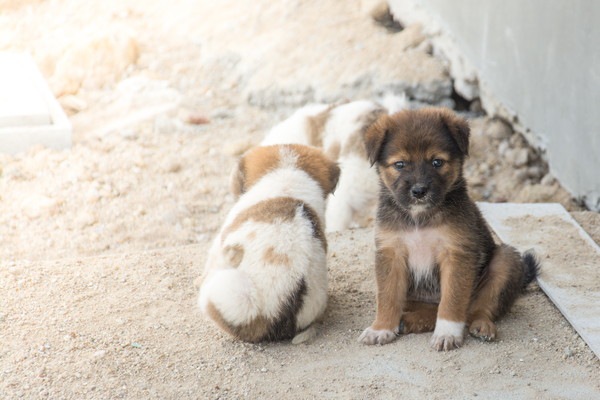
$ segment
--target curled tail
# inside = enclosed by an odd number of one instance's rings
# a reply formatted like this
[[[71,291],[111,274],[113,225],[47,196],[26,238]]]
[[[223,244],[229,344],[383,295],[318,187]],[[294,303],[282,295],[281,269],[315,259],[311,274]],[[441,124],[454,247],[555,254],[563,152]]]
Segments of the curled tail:
[[[523,265],[524,265],[522,285],[522,290],[525,290],[528,285],[535,279],[539,276],[541,268],[540,262],[533,250],[527,250],[522,256]]]
[[[245,273],[237,269],[218,270],[205,279],[201,288],[198,303],[203,313],[215,322],[219,327],[233,336],[246,341],[255,342],[262,340],[268,331],[269,323],[260,316],[260,305],[254,284]]]

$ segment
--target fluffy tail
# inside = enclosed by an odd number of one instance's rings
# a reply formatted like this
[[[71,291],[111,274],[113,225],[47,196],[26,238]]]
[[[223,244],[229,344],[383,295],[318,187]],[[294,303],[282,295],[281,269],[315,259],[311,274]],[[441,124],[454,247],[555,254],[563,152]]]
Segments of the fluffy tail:
[[[528,285],[535,279],[539,276],[541,268],[540,262],[533,250],[529,250],[522,254],[522,258],[524,265],[522,290],[525,290]]]
[[[226,330],[231,331],[233,327],[246,325],[259,316],[260,309],[254,285],[248,276],[243,272],[236,269],[224,269],[214,272],[205,279],[200,290],[200,295],[198,300],[198,304],[203,313],[212,319],[219,325]],[[227,326],[228,330],[223,326]]]

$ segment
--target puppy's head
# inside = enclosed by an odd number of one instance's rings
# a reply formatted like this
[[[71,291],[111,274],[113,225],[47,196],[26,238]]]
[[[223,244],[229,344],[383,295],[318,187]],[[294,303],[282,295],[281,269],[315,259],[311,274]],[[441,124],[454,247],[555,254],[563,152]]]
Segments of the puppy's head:
[[[337,164],[325,156],[321,150],[314,147],[295,144],[264,146],[252,148],[243,155],[233,170],[230,179],[230,190],[237,198],[247,191],[264,176],[280,168],[294,168],[302,170],[318,183],[322,190],[324,198],[334,191],[340,175],[340,170]]]
[[[445,196],[462,181],[462,168],[464,159],[468,155],[469,137],[469,127],[467,122],[447,109],[430,108],[418,110],[405,110],[389,116],[385,115],[379,118],[365,133],[365,143],[370,161],[377,166],[381,180],[399,206],[415,216],[425,211],[433,209],[444,201]]]

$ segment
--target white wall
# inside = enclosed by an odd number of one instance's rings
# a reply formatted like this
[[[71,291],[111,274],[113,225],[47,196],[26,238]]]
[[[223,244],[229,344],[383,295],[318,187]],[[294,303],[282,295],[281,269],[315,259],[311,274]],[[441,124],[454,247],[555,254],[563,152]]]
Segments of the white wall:
[[[442,35],[450,38],[468,67],[474,69],[482,91],[485,108],[494,108],[492,98],[514,114],[516,121],[533,144],[545,150],[551,171],[572,194],[583,199],[590,208],[600,212],[600,1],[586,0],[406,0],[389,0],[392,11],[397,19],[404,22],[420,21],[428,28],[441,31]]]

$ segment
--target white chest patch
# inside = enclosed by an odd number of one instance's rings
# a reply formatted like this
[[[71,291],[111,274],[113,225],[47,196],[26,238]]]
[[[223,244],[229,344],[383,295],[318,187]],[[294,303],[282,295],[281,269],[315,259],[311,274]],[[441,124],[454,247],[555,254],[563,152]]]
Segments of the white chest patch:
[[[408,253],[408,265],[412,272],[416,283],[431,277],[435,267],[438,256],[443,248],[444,238],[439,229],[425,228],[427,229],[417,229],[413,231],[404,233],[402,237]]]

